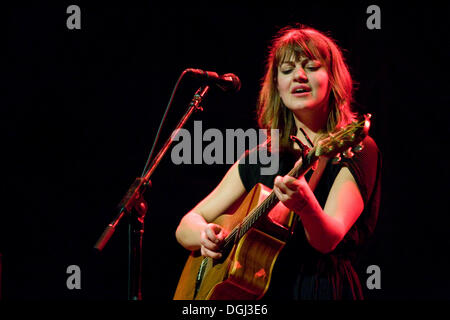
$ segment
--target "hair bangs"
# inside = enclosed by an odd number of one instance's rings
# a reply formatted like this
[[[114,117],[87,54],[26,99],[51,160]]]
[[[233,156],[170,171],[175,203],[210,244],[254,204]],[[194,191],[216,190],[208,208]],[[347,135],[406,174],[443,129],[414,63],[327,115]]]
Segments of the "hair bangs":
[[[305,57],[312,60],[318,60],[327,65],[329,61],[329,49],[325,40],[318,38],[318,34],[308,34],[307,30],[292,30],[279,39],[275,45],[274,67],[277,67],[287,61],[299,61]]]

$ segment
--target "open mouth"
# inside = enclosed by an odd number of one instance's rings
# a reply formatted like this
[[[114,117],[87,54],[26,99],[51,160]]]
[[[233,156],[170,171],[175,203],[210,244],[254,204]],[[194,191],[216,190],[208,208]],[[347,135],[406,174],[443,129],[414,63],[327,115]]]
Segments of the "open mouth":
[[[302,85],[294,87],[291,93],[295,95],[299,95],[308,93],[312,90],[307,86],[305,85]]]
[[[298,89],[292,92],[295,94],[302,93],[307,93],[311,91],[300,89]]]
[[[297,91],[293,91],[292,94],[293,96],[298,97],[306,96],[310,94],[310,91],[306,90],[295,90]]]

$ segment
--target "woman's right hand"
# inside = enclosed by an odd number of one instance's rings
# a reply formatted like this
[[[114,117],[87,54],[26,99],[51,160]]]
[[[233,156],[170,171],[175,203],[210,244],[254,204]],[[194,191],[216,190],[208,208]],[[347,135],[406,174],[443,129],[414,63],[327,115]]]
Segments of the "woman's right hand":
[[[200,240],[201,248],[200,248],[202,256],[209,257],[214,259],[218,259],[222,257],[222,253],[220,251],[227,234],[226,233],[225,229],[218,225],[213,223],[208,223],[201,233]]]

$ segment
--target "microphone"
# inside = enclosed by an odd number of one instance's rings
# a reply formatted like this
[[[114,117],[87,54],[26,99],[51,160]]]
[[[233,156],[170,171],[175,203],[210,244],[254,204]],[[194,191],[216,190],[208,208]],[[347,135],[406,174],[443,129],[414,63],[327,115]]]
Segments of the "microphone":
[[[199,69],[194,69],[190,68],[185,70],[186,72],[191,74],[195,77],[205,81],[209,83],[214,84],[224,91],[230,91],[235,92],[239,91],[241,87],[241,83],[239,78],[233,73],[229,73],[222,75],[218,75],[216,72],[206,71]]]

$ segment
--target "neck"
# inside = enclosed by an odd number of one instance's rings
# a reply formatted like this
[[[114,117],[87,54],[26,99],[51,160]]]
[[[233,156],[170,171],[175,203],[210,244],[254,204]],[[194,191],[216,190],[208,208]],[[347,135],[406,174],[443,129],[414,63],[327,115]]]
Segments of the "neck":
[[[302,110],[294,114],[294,119],[298,130],[297,135],[301,140],[304,136],[301,134],[299,129],[302,128],[314,143],[316,137],[324,130],[325,130],[328,118],[328,113],[321,111],[323,110],[318,110],[319,112],[312,110]]]

